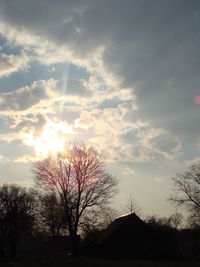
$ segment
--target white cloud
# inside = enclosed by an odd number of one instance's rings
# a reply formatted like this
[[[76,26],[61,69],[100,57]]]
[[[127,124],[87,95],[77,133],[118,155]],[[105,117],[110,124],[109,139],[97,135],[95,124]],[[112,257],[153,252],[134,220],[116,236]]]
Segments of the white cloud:
[[[21,111],[27,110],[44,100],[47,100],[58,95],[52,90],[56,88],[56,81],[52,79],[51,79],[47,81],[42,80],[33,82],[33,83],[24,87],[19,88],[13,91],[6,93],[0,93],[0,113],[5,114],[4,111],[12,112]]]
[[[19,164],[24,163],[31,163],[35,161],[36,161],[36,157],[35,156],[27,155],[23,155],[25,156],[17,157],[13,159],[12,160],[13,163],[21,163]]]
[[[123,172],[123,174],[128,175],[134,176],[135,175],[135,171],[131,168],[130,167],[126,167],[126,168]]]
[[[26,71],[29,66],[30,59],[26,53],[24,52],[23,52],[20,54],[19,55],[7,54],[0,52],[0,77],[3,76],[8,76],[14,72],[21,71]]]
[[[192,165],[192,164],[196,164],[200,162],[200,157],[196,157],[193,159],[189,160],[185,160],[184,162],[187,168],[188,167]]]
[[[9,143],[9,144],[14,141],[16,140],[20,140],[21,139],[20,135],[21,137],[21,133],[17,132],[13,132],[13,133],[0,134],[0,141]]]
[[[181,148],[180,141],[170,135],[166,130],[157,128],[151,128],[151,126],[144,122],[139,121],[131,122],[127,122],[121,119],[125,111],[119,107],[120,108],[94,109],[90,111],[82,111],[79,118],[75,120],[75,127],[87,130],[93,129],[94,137],[90,137],[90,141],[106,156],[107,160],[118,161],[122,161],[143,162],[153,160],[153,154],[161,154],[165,159],[170,160],[177,156]]]
[[[90,136],[90,141],[97,146],[105,154],[108,160],[127,161],[141,162],[142,161],[149,161],[152,159],[151,152],[162,154],[166,159],[171,159],[180,148],[179,143],[175,141],[171,141],[174,146],[169,151],[164,148],[162,143],[155,139],[162,135],[166,131],[162,128],[152,128],[147,121],[139,119],[137,111],[138,107],[136,103],[135,88],[121,85],[126,82],[122,80],[122,76],[109,68],[106,62],[105,55],[111,47],[111,43],[100,43],[94,48],[87,52],[87,56],[84,56],[80,53],[76,53],[75,46],[74,47],[64,42],[57,42],[49,36],[40,37],[34,33],[31,36],[25,26],[20,37],[16,34],[17,30],[12,26],[2,24],[1,29],[4,34],[10,41],[15,42],[19,45],[25,45],[27,50],[34,51],[35,57],[40,63],[50,65],[55,63],[70,62],[78,66],[84,67],[89,71],[90,75],[89,80],[69,80],[67,88],[55,87],[56,81],[52,81],[53,85],[53,89],[49,88],[48,82],[42,81],[36,82],[27,88],[21,88],[11,93],[3,95],[0,107],[18,111],[18,116],[15,120],[15,125],[20,125],[16,121],[27,121],[20,111],[24,110],[30,114],[38,114],[42,112],[44,114],[54,114],[56,109],[55,102],[60,100],[60,110],[65,109],[65,104],[68,103],[68,109],[75,110],[80,112],[80,117],[75,120],[75,129],[84,129],[87,131],[93,129],[93,136]],[[129,143],[124,143],[121,136],[132,130],[138,130],[134,140],[129,140]],[[116,97],[120,102],[113,108],[100,108],[99,105],[108,100],[113,101]],[[10,98],[14,99],[9,106],[4,105]],[[20,135],[22,137],[28,128],[24,127]],[[10,27],[10,33],[6,35],[5,27]],[[88,97],[80,99],[80,95]],[[50,100],[50,96],[54,96],[54,100]],[[9,137],[9,141],[13,138],[11,136]],[[37,90],[36,85],[40,85]],[[21,101],[25,99],[28,101]],[[167,142],[167,136],[165,142]]]
[[[0,164],[2,164],[8,162],[9,159],[4,156],[5,155],[0,154]]]
[[[151,151],[163,155],[166,159],[171,160],[177,157],[177,156],[181,149],[181,143],[178,139],[173,137],[170,133],[163,129],[156,128],[148,129],[141,133],[141,143],[147,148]]]

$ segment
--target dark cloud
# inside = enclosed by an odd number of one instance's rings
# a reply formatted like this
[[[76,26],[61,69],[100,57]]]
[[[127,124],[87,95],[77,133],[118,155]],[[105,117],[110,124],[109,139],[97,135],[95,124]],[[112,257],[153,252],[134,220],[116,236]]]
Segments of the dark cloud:
[[[187,138],[189,134],[193,139],[199,135],[200,127],[200,116],[193,103],[193,98],[200,93],[199,77],[200,61],[199,57],[200,37],[199,25],[200,21],[200,1],[193,1],[173,0],[167,1],[162,0],[146,1],[55,1],[19,1],[1,1],[1,13],[3,20],[17,28],[24,27],[30,32],[37,35],[45,36],[55,43],[70,45],[74,52],[84,57],[97,47],[103,44],[109,44],[104,55],[104,63],[107,70],[120,76],[123,80],[123,86],[134,87],[139,108],[138,117],[150,120],[155,127],[165,127],[174,134],[182,138]],[[73,94],[85,93],[75,81],[70,81],[66,93]],[[190,121],[195,117],[195,122]]]
[[[0,110],[3,111],[3,110],[10,111],[10,110],[14,111],[25,110],[40,102],[43,99],[49,98],[48,97],[46,90],[46,83],[43,81],[37,81],[39,82],[35,82],[29,86],[27,86],[23,87],[11,92],[7,93],[0,94]]]
[[[178,151],[180,143],[178,141],[168,134],[163,134],[161,135],[160,135],[151,139],[150,142],[150,143],[156,150],[156,152],[163,154],[170,157],[170,156],[173,157],[177,149]]]
[[[0,2],[1,12],[1,20],[18,30],[25,29],[31,34],[44,37],[51,42],[61,45],[67,44],[76,55],[83,59],[98,47],[102,45],[106,47],[103,58],[104,67],[107,72],[113,73],[122,79],[121,87],[131,87],[136,95],[138,110],[133,112],[131,110],[126,113],[126,119],[131,120],[137,118],[150,122],[153,127],[164,128],[176,137],[193,142],[198,138],[200,130],[200,111],[194,103],[192,98],[200,94],[199,77],[200,61],[199,57],[200,37],[200,2],[196,0],[189,1],[185,0],[154,0],[150,1],[146,0],[135,1],[129,0],[122,1],[118,0],[103,1],[66,1],[62,0],[34,1],[26,0],[8,1],[4,0]],[[86,92],[78,81],[70,81],[65,94],[73,94],[84,95]],[[20,103],[21,108],[27,104]],[[31,98],[33,103],[35,98]]]

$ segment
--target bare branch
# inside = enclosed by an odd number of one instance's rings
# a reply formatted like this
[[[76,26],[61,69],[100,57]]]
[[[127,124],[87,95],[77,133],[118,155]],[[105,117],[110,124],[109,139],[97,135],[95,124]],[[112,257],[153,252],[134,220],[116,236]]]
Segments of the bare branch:
[[[200,163],[195,163],[189,167],[185,173],[181,174],[177,174],[177,176],[173,179],[174,183],[174,191],[173,195],[169,198],[169,200],[178,205],[185,205],[190,213],[193,214],[195,211],[195,214],[200,214],[200,212],[197,213],[196,210],[200,211]]]
[[[91,208],[99,207],[108,203],[110,198],[116,193],[116,188],[118,183],[117,179],[105,171],[104,163],[102,158],[93,147],[89,147],[84,144],[74,144],[70,147],[66,148],[64,153],[59,153],[53,156],[49,156],[48,158],[33,164],[33,170],[35,177],[36,183],[40,185],[42,189],[43,187],[57,194],[62,199],[62,203],[64,203],[64,207],[68,224],[70,235],[76,235],[79,225],[80,219],[83,215],[85,211]]]

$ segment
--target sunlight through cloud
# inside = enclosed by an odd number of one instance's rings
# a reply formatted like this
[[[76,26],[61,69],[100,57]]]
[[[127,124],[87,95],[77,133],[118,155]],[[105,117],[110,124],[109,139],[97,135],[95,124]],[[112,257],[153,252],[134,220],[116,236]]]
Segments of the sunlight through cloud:
[[[66,140],[66,134],[71,134],[72,132],[72,128],[68,124],[63,122],[59,122],[57,123],[49,120],[44,126],[41,135],[38,137],[34,137],[34,133],[27,133],[24,139],[24,143],[30,146],[34,147],[35,151],[36,158],[44,158],[48,156],[50,154],[55,154],[63,150],[64,144]]]

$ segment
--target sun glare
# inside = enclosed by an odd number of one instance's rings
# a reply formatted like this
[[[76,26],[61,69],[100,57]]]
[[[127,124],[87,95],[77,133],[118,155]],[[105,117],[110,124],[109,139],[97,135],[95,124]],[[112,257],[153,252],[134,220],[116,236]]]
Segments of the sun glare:
[[[48,156],[50,154],[55,154],[62,151],[65,143],[66,141],[66,134],[72,133],[72,128],[68,125],[65,123],[61,122],[57,123],[50,121],[48,121],[43,128],[42,132],[40,136],[34,138],[33,134],[31,133],[27,134],[24,141],[27,145],[32,146],[34,147],[36,156],[38,158],[44,158]]]

